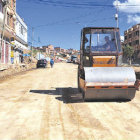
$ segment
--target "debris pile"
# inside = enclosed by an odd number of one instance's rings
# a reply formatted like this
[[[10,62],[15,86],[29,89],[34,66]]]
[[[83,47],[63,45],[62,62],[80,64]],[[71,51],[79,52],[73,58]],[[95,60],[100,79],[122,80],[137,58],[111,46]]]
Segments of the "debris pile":
[[[2,80],[13,75],[20,73],[25,71],[30,70],[34,68],[36,68],[36,63],[31,63],[27,64],[18,64],[10,65],[6,68],[8,69],[4,69],[0,71],[0,80]]]

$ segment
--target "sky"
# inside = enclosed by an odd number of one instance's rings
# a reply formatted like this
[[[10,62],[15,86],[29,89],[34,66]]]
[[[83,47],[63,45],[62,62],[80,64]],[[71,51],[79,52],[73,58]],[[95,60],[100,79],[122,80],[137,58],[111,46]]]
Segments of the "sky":
[[[31,46],[32,38],[32,28],[34,29],[33,36],[33,46],[45,46],[51,44],[55,47],[60,47],[66,49],[71,48],[79,50],[80,46],[80,41],[81,29],[85,27],[116,27],[116,22],[114,16],[116,12],[116,4],[115,0],[59,0],[17,0],[17,5],[16,9],[21,18],[23,18],[28,27],[28,42]],[[125,30],[138,23],[140,23],[140,0],[118,0],[119,16],[119,26],[121,35],[123,36]]]

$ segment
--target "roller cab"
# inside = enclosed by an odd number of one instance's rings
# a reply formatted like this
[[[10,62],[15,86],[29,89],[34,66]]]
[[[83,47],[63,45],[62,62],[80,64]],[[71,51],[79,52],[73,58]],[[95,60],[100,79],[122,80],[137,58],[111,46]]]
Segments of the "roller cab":
[[[87,27],[89,28],[84,28],[81,33],[81,37],[80,58],[80,63],[78,67],[78,85],[79,91],[81,91],[83,95],[83,99],[86,101],[87,100],[119,100],[117,99],[126,100],[132,100],[135,96],[136,90],[137,90],[139,86],[139,82],[137,81],[135,73],[133,69],[128,67],[122,67],[122,49],[120,43],[120,38],[119,29],[117,28],[103,28]]]

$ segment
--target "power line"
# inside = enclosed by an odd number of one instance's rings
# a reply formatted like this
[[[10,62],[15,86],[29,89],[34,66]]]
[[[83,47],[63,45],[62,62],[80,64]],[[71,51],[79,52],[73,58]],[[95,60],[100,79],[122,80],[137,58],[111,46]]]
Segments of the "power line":
[[[89,12],[84,14],[83,14],[76,17],[64,19],[62,20],[60,20],[53,22],[42,25],[35,26],[34,28],[38,28],[47,26],[51,26],[61,23],[72,21],[76,19],[76,20],[82,18],[90,16],[93,14],[93,12]],[[107,10],[109,9],[101,8],[98,12],[96,11],[97,14],[102,12],[103,11]],[[94,14],[95,14],[96,13],[94,13]]]
[[[71,18],[60,20],[53,22],[42,25],[35,26],[35,28],[38,28],[46,26],[52,26],[56,24],[67,22],[73,20],[86,17],[92,15],[94,13],[90,12],[86,14],[83,14],[79,16],[72,18]]]
[[[28,0],[29,3],[29,1],[32,2],[40,4],[45,4],[55,6],[69,7],[78,8],[83,8],[98,7],[110,7],[114,8],[115,6],[112,4],[102,4],[95,2],[74,2],[76,1],[72,2],[57,1],[53,0]],[[123,6],[132,7],[140,7],[140,5],[129,4],[121,5],[123,4],[118,4],[119,7],[125,7]]]
[[[39,4],[45,4],[53,6],[69,7],[76,8],[84,8],[99,7],[104,7],[105,6],[110,7],[114,7],[114,6],[110,4],[111,5],[107,4],[109,5],[98,4],[97,2],[81,2],[83,3],[79,2],[81,3],[75,2],[69,2],[57,1],[43,0],[28,0],[28,2],[33,2]]]

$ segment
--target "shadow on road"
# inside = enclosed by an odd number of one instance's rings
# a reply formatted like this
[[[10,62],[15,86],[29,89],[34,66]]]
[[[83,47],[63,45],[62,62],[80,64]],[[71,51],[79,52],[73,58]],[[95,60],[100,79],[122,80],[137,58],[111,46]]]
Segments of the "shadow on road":
[[[33,93],[44,94],[53,95],[57,95],[59,96],[55,97],[57,100],[62,101],[65,103],[78,103],[83,102],[82,95],[83,94],[79,93],[77,88],[57,88],[54,90],[31,90],[29,91]]]
[[[82,93],[80,93],[78,92],[78,88],[74,88],[68,87],[70,88],[57,88],[53,90],[30,90],[31,93],[46,94],[50,95],[54,95],[58,96],[54,98],[56,99],[63,102],[64,103],[82,103],[84,102],[82,98]],[[107,103],[108,101],[108,103],[112,102],[116,102],[120,103],[124,102],[128,102],[131,100],[117,100],[119,99],[113,100],[104,100],[106,99],[101,100],[101,99],[99,100],[95,99],[97,100],[92,100],[87,102],[97,103],[97,102],[101,103],[105,102]]]

